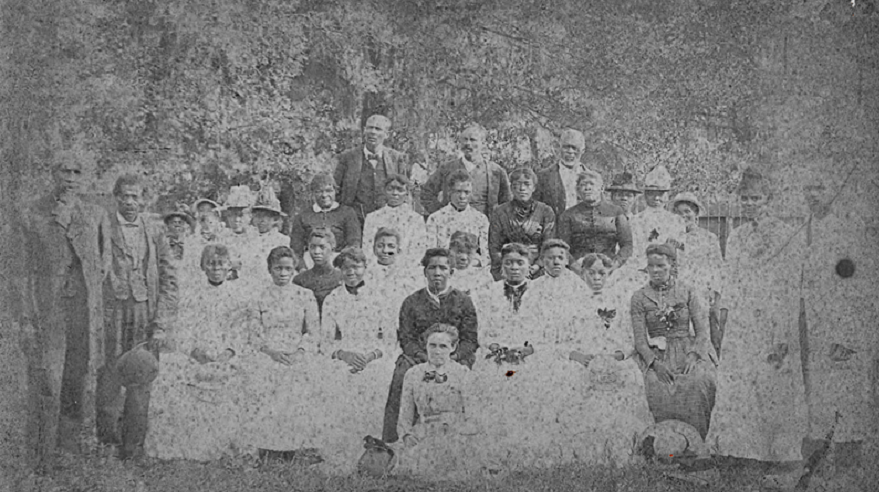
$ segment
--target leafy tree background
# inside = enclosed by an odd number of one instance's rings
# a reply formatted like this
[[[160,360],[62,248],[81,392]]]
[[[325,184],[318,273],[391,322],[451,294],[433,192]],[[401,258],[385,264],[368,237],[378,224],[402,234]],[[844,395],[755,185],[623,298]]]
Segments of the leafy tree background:
[[[879,15],[876,0],[621,0],[616,2],[581,0],[0,0],[3,39],[0,45],[0,190],[3,257],[16,240],[6,234],[12,206],[40,192],[50,181],[51,161],[63,156],[94,164],[98,178],[92,191],[105,200],[118,173],[134,170],[149,177],[154,202],[190,202],[199,196],[221,197],[231,184],[275,185],[291,213],[307,202],[303,187],[314,173],[332,168],[332,156],[359,141],[360,123],[372,112],[383,112],[395,121],[390,143],[430,169],[454,151],[454,132],[474,120],[489,128],[492,157],[508,169],[524,163],[539,168],[553,159],[553,135],[566,126],[581,129],[588,134],[587,162],[607,175],[626,169],[642,175],[660,162],[671,169],[677,190],[691,190],[721,201],[733,191],[745,165],[758,165],[777,182],[779,214],[801,216],[805,208],[799,190],[805,182],[820,178],[839,190],[844,212],[871,220],[876,209],[879,96]],[[3,353],[15,355],[12,325],[3,309]]]

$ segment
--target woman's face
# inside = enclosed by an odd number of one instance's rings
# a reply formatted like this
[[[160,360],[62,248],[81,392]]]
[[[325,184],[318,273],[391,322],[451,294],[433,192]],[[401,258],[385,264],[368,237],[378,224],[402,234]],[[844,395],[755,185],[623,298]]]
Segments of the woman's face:
[[[167,227],[170,232],[174,234],[179,238],[183,238],[189,233],[190,229],[189,224],[186,220],[179,216],[170,216],[165,222]]]
[[[668,191],[654,190],[644,190],[645,201],[648,207],[656,208],[660,208],[664,206],[667,201],[668,197]]]
[[[284,286],[289,285],[295,273],[295,269],[296,263],[293,258],[287,257],[282,257],[274,262],[269,270],[274,284],[278,286]]]
[[[200,230],[201,234],[205,239],[209,239],[215,234],[219,231],[220,226],[220,222],[215,213],[210,213],[201,217],[200,225],[201,224]]]
[[[405,203],[408,195],[408,191],[405,185],[397,181],[393,181],[386,186],[385,193],[388,207],[397,207]]]
[[[609,269],[600,261],[596,261],[589,267],[583,269],[583,277],[589,287],[594,291],[599,291],[603,289],[609,274]]]
[[[513,198],[523,202],[526,202],[530,200],[535,190],[534,182],[528,176],[521,176],[511,183],[511,187]]]
[[[553,247],[545,251],[542,258],[543,266],[547,274],[553,277],[559,277],[568,264],[568,257],[567,252],[564,248],[558,247]]]
[[[679,202],[675,208],[675,213],[683,218],[688,225],[692,225],[696,223],[697,215],[698,217],[697,208],[693,204],[685,202]]]
[[[602,182],[593,178],[580,179],[576,187],[579,199],[584,202],[591,203],[597,202],[601,200],[602,188]]]
[[[231,268],[231,264],[230,260],[227,256],[223,256],[216,254],[212,254],[206,258],[202,266],[204,272],[210,282],[217,284],[224,282],[228,275]]]
[[[343,279],[346,285],[350,287],[356,287],[362,280],[365,272],[366,266],[363,262],[355,261],[347,258],[342,264],[340,270],[343,275]]]
[[[245,226],[244,209],[242,208],[236,207],[227,209],[226,214],[226,225],[234,234],[240,234],[245,232]]]
[[[470,266],[472,258],[472,252],[465,250],[461,248],[455,248],[450,251],[450,256],[453,262],[453,268],[456,270],[465,270]]]
[[[630,191],[615,191],[611,193],[611,198],[614,203],[624,209],[627,213],[631,211],[637,197],[637,193]]]
[[[260,234],[264,234],[272,230],[275,226],[277,222],[277,217],[275,213],[264,210],[257,210],[253,212],[253,217],[252,221],[254,226],[256,227]]]
[[[324,265],[328,263],[333,249],[329,241],[325,238],[318,237],[314,237],[310,239],[308,246],[308,251],[313,261],[317,265]]]
[[[742,214],[746,219],[755,219],[762,213],[769,200],[766,195],[758,193],[746,193],[741,195],[740,195]]]
[[[650,281],[657,284],[661,284],[667,282],[670,278],[672,268],[672,264],[670,260],[667,256],[659,254],[648,255],[648,261],[647,270]]]
[[[374,253],[379,264],[386,266],[394,263],[399,252],[399,245],[396,237],[392,236],[382,236],[374,243]]]
[[[450,361],[450,355],[456,350],[456,344],[452,342],[451,335],[440,332],[431,334],[428,338],[426,346],[428,358],[428,362],[435,367],[441,367]]]
[[[511,284],[516,285],[524,281],[529,271],[530,264],[528,256],[523,256],[517,252],[510,252],[503,257],[502,262],[502,268],[505,279]]]
[[[335,187],[331,185],[328,185],[314,192],[314,199],[316,204],[322,209],[329,209],[332,205],[335,200]]]

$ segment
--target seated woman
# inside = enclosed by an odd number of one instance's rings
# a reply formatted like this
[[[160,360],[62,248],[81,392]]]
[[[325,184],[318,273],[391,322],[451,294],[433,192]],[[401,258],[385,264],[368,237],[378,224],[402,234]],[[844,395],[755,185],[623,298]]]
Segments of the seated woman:
[[[226,279],[231,265],[229,251],[224,245],[207,245],[202,252],[201,265],[206,278],[180,302],[177,323],[172,337],[173,353],[162,354],[159,374],[153,385],[149,416],[150,424],[145,446],[148,455],[164,459],[180,458],[198,460],[210,460],[235,453],[240,439],[241,360],[252,356],[246,333],[241,327],[247,322],[241,294]]]
[[[334,260],[334,266],[341,270],[344,283],[329,294],[325,300],[321,325],[321,352],[333,361],[331,368],[320,376],[327,395],[323,406],[327,420],[321,430],[327,443],[324,458],[330,466],[343,473],[351,471],[363,449],[362,440],[365,435],[381,436],[388,385],[392,378],[399,349],[397,343],[397,316],[400,307],[392,308],[389,304],[394,301],[363,281],[367,260],[360,248],[349,247],[342,250]]]
[[[702,307],[700,295],[692,288],[676,280],[672,273],[675,267],[676,251],[668,244],[652,244],[647,249],[649,283],[631,297],[631,316],[635,346],[644,370],[647,400],[656,422],[674,419],[692,425],[704,439],[708,430],[711,413],[715,400],[715,372],[716,356],[710,343],[707,310]],[[692,323],[695,337],[689,332]]]
[[[395,473],[417,475],[428,479],[451,480],[471,478],[486,468],[483,455],[479,450],[488,446],[487,442],[477,443],[474,439],[480,427],[471,419],[473,399],[469,368],[453,362],[449,356],[457,349],[458,330],[451,325],[436,323],[423,333],[428,361],[409,368],[404,377],[398,431],[403,446],[399,453]]]
[[[313,393],[328,365],[317,353],[319,322],[317,303],[311,291],[291,283],[296,270],[297,257],[290,247],[280,246],[271,250],[267,257],[268,269],[272,282],[260,287],[259,295],[248,302],[249,343],[253,354],[246,362],[247,374],[244,388],[246,413],[243,417],[243,439],[247,451],[259,450],[259,455],[271,457],[280,453],[300,452],[304,449],[319,447],[317,433],[322,430],[316,420],[323,409],[318,408],[305,396]]]
[[[477,247],[477,239],[475,235],[459,231],[452,234],[450,241],[449,250],[451,256],[453,272],[451,283],[457,289],[469,295],[482,289],[493,281],[488,268],[480,266],[476,251]]]
[[[395,297],[395,309],[398,310],[406,296],[422,287],[423,281],[419,271],[401,261],[405,251],[401,248],[402,240],[401,235],[396,229],[381,227],[376,232],[371,241],[374,260],[366,270],[363,281],[386,294],[386,296]]]
[[[480,323],[480,344],[485,347],[496,342],[508,347],[521,346],[527,341],[538,337],[539,333],[523,323],[521,305],[531,295],[529,290],[530,282],[528,276],[530,272],[530,251],[528,247],[519,243],[510,243],[501,248],[502,280],[491,283],[471,293]]]

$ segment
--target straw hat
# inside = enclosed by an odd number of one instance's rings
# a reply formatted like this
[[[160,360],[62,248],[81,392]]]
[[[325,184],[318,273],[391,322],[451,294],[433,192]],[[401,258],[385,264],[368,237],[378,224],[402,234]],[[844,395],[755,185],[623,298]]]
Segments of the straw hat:
[[[676,195],[673,199],[671,205],[672,209],[676,208],[679,203],[688,203],[694,205],[697,209],[697,214],[702,215],[706,210],[695,194],[690,192],[683,192]]]
[[[672,178],[667,169],[662,165],[658,165],[645,176],[644,185],[644,190],[665,191],[669,191],[671,188]]]
[[[270,186],[264,186],[257,195],[255,203],[252,208],[253,211],[260,210],[264,210],[276,213],[285,217],[288,215],[282,211],[279,199],[277,198],[273,188]]]
[[[191,214],[198,214],[198,207],[202,204],[206,203],[211,205],[214,209],[218,211],[222,208],[220,204],[213,200],[206,198],[201,198],[196,200],[192,206]]]
[[[637,193],[641,193],[641,191],[637,186],[635,182],[635,178],[633,174],[628,172],[624,172],[614,175],[611,184],[606,190],[611,192],[618,191],[628,191]]]
[[[230,187],[230,192],[226,200],[225,205],[226,208],[247,208],[253,205],[254,198],[248,186],[244,185],[237,186]]]

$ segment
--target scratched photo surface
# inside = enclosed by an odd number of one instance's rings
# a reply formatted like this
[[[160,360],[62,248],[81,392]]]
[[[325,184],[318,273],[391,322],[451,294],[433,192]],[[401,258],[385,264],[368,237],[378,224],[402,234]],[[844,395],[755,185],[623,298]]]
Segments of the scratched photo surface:
[[[408,490],[735,490],[870,491],[879,481],[879,2],[873,0],[480,1],[476,0],[190,0],[118,1],[0,0],[3,43],[0,71],[0,491]]]

